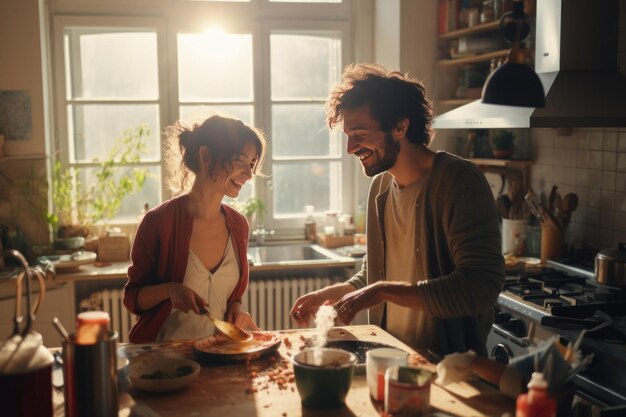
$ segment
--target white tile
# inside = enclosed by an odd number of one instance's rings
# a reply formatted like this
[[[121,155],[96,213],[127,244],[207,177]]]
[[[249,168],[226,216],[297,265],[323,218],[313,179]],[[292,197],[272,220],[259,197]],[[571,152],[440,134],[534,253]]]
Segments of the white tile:
[[[577,195],[579,200],[579,204],[585,204],[588,200],[588,187],[580,186],[576,186],[575,191],[574,191]]]
[[[587,168],[589,167],[589,163],[590,153],[587,149],[581,149],[577,150],[577,159],[576,163],[578,168]]]
[[[624,213],[626,213],[626,192],[616,192],[615,197],[614,206],[615,210]]]
[[[614,172],[608,171],[604,171],[602,174],[602,189],[605,190],[612,190],[612,191],[616,190],[616,173]]]
[[[614,171],[616,166],[616,155],[615,151],[606,151],[604,152],[603,153],[603,160],[602,169],[606,171]]]
[[[590,133],[589,137],[590,141],[590,149],[595,150],[602,150],[603,144],[603,136],[602,131],[595,130],[591,130]]]
[[[599,228],[593,226],[595,226],[596,225],[587,224],[585,228],[585,239],[593,243],[600,244],[600,233]]]
[[[602,190],[601,193],[601,199],[600,206],[602,210],[608,210],[613,211],[614,209],[615,193],[614,191],[606,190]]]
[[[619,231],[626,232],[626,215],[623,215],[623,213],[617,212],[615,218],[615,229]]]
[[[600,226],[603,228],[609,229],[613,229],[614,227],[614,211],[611,209],[602,209],[600,212]]]
[[[576,149],[565,149],[560,151],[556,151],[556,155],[555,156],[556,160],[561,160],[561,165],[569,167],[576,167]]]
[[[598,188],[591,188],[589,189],[588,198],[588,206],[591,208],[599,209],[601,206],[601,190]]]
[[[576,184],[582,186],[589,186],[588,181],[589,174],[589,170],[585,169],[576,169]]]
[[[626,237],[626,234],[622,232],[615,230],[613,233],[613,240],[611,246],[612,247],[618,247],[619,244],[625,241]]]
[[[617,154],[616,169],[616,171],[621,172],[626,172],[626,152],[621,152]]]
[[[626,173],[616,173],[616,175],[615,190],[619,192],[626,192]]]
[[[602,167],[603,152],[595,150],[589,152],[589,168],[592,169],[601,169]]]
[[[607,247],[611,246],[612,244],[613,236],[613,232],[611,229],[605,228],[601,228],[600,231],[600,242],[602,246]]]
[[[559,184],[568,183],[565,179],[565,169],[566,168],[562,167],[555,166],[552,171],[553,179],[555,183]],[[571,179],[569,182],[571,183]]]
[[[589,140],[589,131],[585,129],[578,129],[577,131],[578,149],[583,150],[588,150],[590,141]]]
[[[617,148],[617,131],[615,130],[605,130],[603,136],[603,150],[608,151],[615,151]]]
[[[601,188],[602,178],[602,171],[596,170],[589,170],[588,175],[588,186],[594,188],[600,189]]]
[[[626,152],[626,131],[620,131],[618,134],[617,151],[622,152]]]
[[[585,224],[598,227],[599,225],[600,212],[599,209],[592,207],[588,207],[586,213],[585,220]]]
[[[568,167],[564,167],[564,170],[562,183],[566,184],[575,185],[577,184],[577,169],[575,168]]]

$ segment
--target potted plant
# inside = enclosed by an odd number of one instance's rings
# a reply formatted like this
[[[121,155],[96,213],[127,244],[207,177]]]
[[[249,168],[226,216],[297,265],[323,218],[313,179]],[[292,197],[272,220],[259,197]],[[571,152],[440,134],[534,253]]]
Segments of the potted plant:
[[[513,133],[509,131],[505,130],[501,130],[495,132],[492,138],[492,152],[495,158],[504,159],[510,158],[512,156],[514,148],[514,141],[515,137]]]
[[[239,201],[231,199],[227,202],[231,205],[248,219],[249,224],[252,225],[256,221],[261,220],[261,224],[264,214],[265,206],[263,201],[257,197],[252,196],[243,201]]]
[[[147,176],[147,170],[143,168],[126,169],[122,172],[120,165],[134,164],[140,162],[140,157],[146,148],[144,137],[151,133],[145,125],[132,129],[127,129],[121,137],[117,139],[105,160],[99,163],[98,167],[95,171],[92,182],[85,184],[79,180],[77,170],[73,168],[63,168],[58,160],[54,165],[52,175],[52,192],[53,212],[47,214],[47,220],[56,230],[56,238],[67,238],[77,236],[89,236],[90,228],[99,222],[108,220],[116,215],[125,196],[141,190]]]

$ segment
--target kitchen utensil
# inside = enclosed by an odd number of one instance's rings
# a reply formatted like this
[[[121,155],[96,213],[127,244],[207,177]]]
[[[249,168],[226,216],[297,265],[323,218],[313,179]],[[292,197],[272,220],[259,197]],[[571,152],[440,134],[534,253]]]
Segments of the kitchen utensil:
[[[21,265],[23,270],[16,275],[16,300],[13,333],[0,344],[0,390],[3,400],[2,405],[3,415],[46,416],[52,416],[53,411],[52,402],[52,367],[54,360],[52,354],[44,347],[42,336],[38,333],[32,330],[32,322],[45,297],[45,283],[42,271],[31,269],[23,255],[15,250],[6,250],[3,255],[8,258],[15,258]],[[39,285],[39,294],[35,305],[31,307],[31,291],[30,282],[32,278],[37,278]],[[25,279],[27,312],[25,324],[22,329],[22,283]]]
[[[536,216],[539,220],[541,222],[545,221],[544,220],[543,215],[542,215],[538,205],[535,200],[535,195],[531,189],[530,191],[526,193],[525,198],[526,203],[530,210],[532,214]]]
[[[69,340],[64,340],[62,344],[64,388],[64,404],[66,417],[80,417],[84,416],[97,417],[117,417],[119,412],[117,373],[117,344],[118,336],[117,332],[111,331],[107,336],[92,344],[78,344],[75,335],[71,335]]]
[[[567,193],[563,198],[560,203],[559,211],[560,219],[564,227],[568,225],[571,219],[572,214],[576,209],[578,205],[578,196],[573,193]]]
[[[296,386],[300,395],[302,406],[311,409],[333,409],[343,407],[345,399],[350,388],[355,366],[357,360],[354,354],[338,349],[322,348],[322,365],[315,365],[315,355],[313,349],[305,349],[294,356],[293,363]]]
[[[53,317],[53,324],[65,342],[70,340],[70,338],[68,333],[57,317]]]
[[[598,283],[621,288],[626,288],[626,242],[620,242],[617,249],[613,248],[609,248],[599,251],[595,258],[595,278]]]
[[[244,342],[248,341],[252,339],[252,334],[238,327],[231,323],[226,321],[220,320],[214,317],[207,308],[201,307],[200,312],[208,317],[213,323],[217,331],[232,340],[239,342]]]
[[[556,196],[558,187],[555,185],[553,185],[549,194],[548,199],[548,204],[547,208],[549,212],[554,213]]]
[[[203,364],[228,364],[251,361],[265,357],[271,354],[277,350],[281,343],[281,339],[272,333],[262,332],[251,332],[252,340],[242,343],[238,342],[234,342],[221,336],[211,336],[200,339],[194,342],[192,350],[196,358]]]

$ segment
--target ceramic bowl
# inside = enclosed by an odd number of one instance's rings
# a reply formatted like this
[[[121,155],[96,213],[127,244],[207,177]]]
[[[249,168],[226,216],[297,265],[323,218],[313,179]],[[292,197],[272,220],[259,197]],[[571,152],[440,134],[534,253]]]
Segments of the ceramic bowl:
[[[350,387],[357,358],[355,354],[339,349],[321,348],[321,364],[317,366],[313,349],[303,350],[293,357],[294,372],[296,385],[301,398],[302,407],[313,409],[331,409],[345,406],[345,399]]]
[[[76,236],[78,237],[72,237],[56,239],[53,243],[54,249],[61,250],[75,250],[83,247],[85,243],[84,237]]]
[[[167,358],[161,357],[157,360],[131,361],[129,373],[130,380],[133,387],[144,391],[159,392],[166,392],[179,390],[190,384],[199,374],[201,367],[197,362],[191,360],[179,358]]]

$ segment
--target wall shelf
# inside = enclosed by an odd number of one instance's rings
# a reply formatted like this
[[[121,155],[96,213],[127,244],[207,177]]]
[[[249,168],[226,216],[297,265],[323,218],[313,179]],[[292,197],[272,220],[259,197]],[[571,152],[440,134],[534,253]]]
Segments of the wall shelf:
[[[464,36],[473,35],[481,32],[485,32],[492,31],[498,29],[499,24],[499,20],[490,22],[476,25],[470,28],[465,28],[445,33],[438,36],[438,40],[449,40],[459,38]]]
[[[436,60],[436,67],[453,67],[476,63],[488,62],[493,59],[506,58],[508,53],[509,49],[495,51],[458,58]]]

